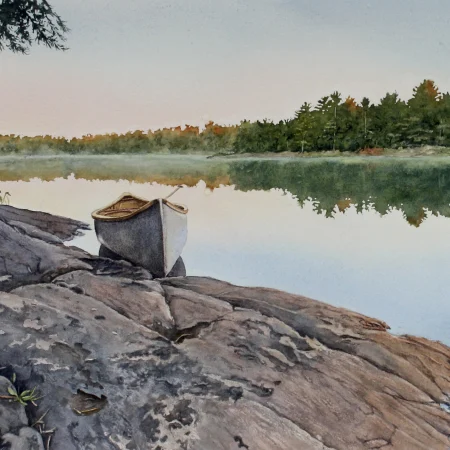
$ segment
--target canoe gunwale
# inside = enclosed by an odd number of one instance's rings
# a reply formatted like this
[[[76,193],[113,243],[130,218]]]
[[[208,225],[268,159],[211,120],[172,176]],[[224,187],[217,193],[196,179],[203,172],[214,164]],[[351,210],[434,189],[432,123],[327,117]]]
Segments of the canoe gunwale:
[[[130,193],[124,193],[117,199],[108,205],[98,209],[94,211],[91,215],[93,219],[101,221],[114,222],[125,221],[135,216],[148,209],[161,199],[155,199],[150,201],[146,199],[141,198]],[[145,203],[140,207],[135,209],[130,213],[120,217],[109,216],[102,214],[102,212],[112,207],[123,200],[128,197],[135,199]],[[182,214],[188,214],[188,209],[182,205],[173,203],[161,198],[162,202],[170,208]],[[119,212],[120,208],[116,211]]]

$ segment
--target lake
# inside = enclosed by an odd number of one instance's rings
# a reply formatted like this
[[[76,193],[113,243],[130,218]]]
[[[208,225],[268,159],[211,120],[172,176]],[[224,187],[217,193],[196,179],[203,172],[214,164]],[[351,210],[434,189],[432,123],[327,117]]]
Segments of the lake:
[[[125,191],[149,198],[164,196],[172,191],[171,185],[182,183],[187,186],[175,194],[173,200],[189,207],[188,221],[189,235],[183,257],[189,275],[210,276],[245,286],[266,286],[300,294],[360,312],[386,321],[395,333],[416,334],[450,344],[450,310],[448,274],[450,266],[450,157],[420,158],[296,158],[272,159],[268,158],[210,159],[200,156],[155,155],[151,156],[95,156],[9,157],[0,159],[0,191],[10,191],[12,205],[71,217],[92,223],[90,212],[109,203]],[[95,253],[99,246],[93,231],[69,243]]]

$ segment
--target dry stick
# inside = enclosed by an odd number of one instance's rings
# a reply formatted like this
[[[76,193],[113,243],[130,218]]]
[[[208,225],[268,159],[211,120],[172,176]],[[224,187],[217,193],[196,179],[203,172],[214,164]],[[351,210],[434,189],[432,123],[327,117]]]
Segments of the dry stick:
[[[43,424],[43,420],[50,410],[49,408],[48,410],[31,426],[33,427],[38,424]]]
[[[50,448],[50,443],[53,435],[51,433],[48,438],[47,444],[46,448],[47,446],[46,450],[49,450]]]
[[[93,412],[100,411],[100,408],[96,407],[93,408],[84,410],[79,411],[81,410],[74,409],[74,411],[80,415],[84,415],[88,413]]]
[[[43,434],[53,434],[55,432],[56,428],[52,428],[54,429],[46,430],[44,430],[40,433]]]

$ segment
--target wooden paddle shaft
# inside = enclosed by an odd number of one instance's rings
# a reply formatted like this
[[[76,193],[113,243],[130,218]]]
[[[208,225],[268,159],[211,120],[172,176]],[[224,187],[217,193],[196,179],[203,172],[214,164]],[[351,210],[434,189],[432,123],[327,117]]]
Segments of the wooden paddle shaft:
[[[176,193],[177,191],[183,187],[184,186],[179,185],[181,186],[177,186],[175,190],[163,199],[166,200]]]

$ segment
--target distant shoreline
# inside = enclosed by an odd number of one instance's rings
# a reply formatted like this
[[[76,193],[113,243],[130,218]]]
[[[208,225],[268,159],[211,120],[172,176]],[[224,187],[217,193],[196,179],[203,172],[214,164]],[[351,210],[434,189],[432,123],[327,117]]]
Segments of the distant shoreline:
[[[371,159],[382,157],[417,157],[440,156],[450,156],[450,148],[446,147],[432,146],[425,146],[421,147],[400,149],[384,149],[378,154],[365,154],[361,152],[322,151],[300,152],[280,152],[244,153],[231,153],[227,154],[219,153],[208,156],[209,159],[224,158],[222,159],[245,158],[253,157],[258,158],[315,158],[338,157],[347,158],[358,157],[362,158],[366,157]]]
[[[379,154],[366,154],[359,152],[324,151],[296,152],[272,152],[250,153],[227,153],[221,152],[213,154],[202,152],[154,152],[144,153],[140,152],[132,153],[106,153],[102,154],[90,153],[76,153],[54,152],[35,154],[37,153],[6,154],[0,155],[0,159],[38,159],[53,158],[57,159],[61,157],[68,158],[85,158],[150,157],[164,158],[169,157],[185,157],[202,159],[226,160],[256,158],[261,159],[306,159],[329,158],[365,158],[369,159],[388,158],[392,157],[398,158],[443,157],[450,156],[450,147],[426,146],[421,147],[400,149],[383,149]]]

